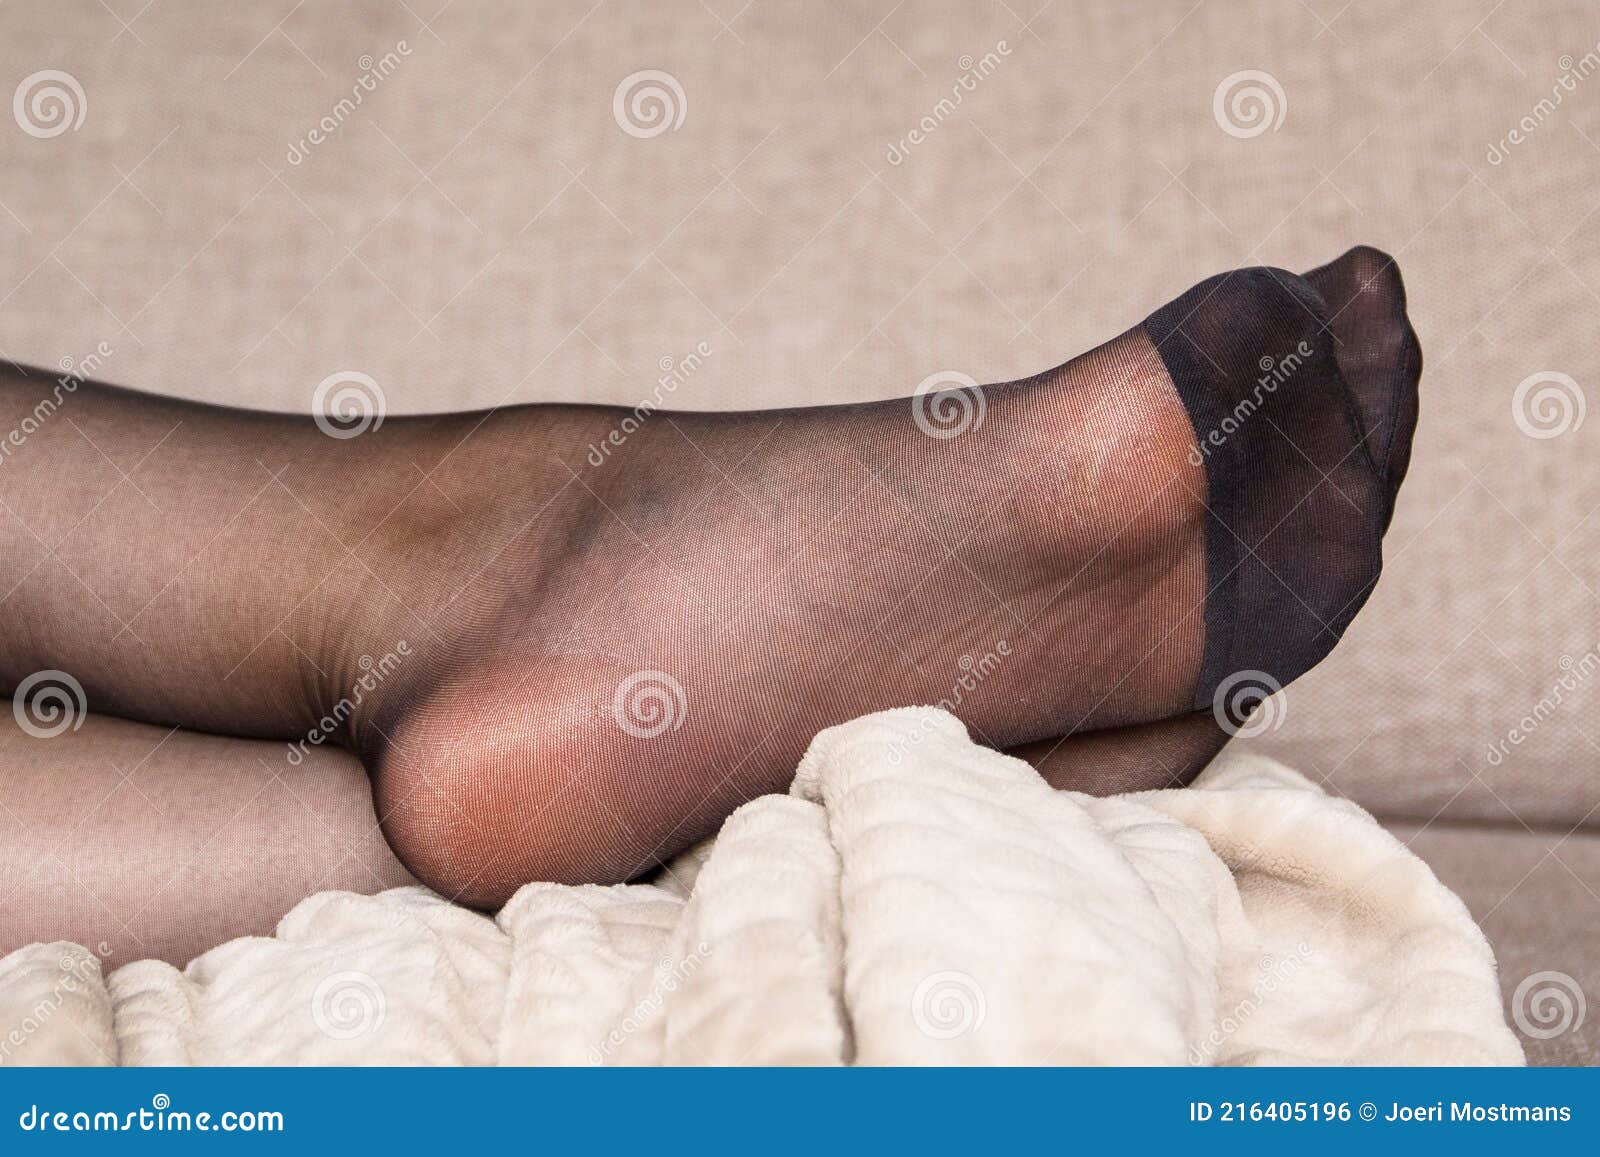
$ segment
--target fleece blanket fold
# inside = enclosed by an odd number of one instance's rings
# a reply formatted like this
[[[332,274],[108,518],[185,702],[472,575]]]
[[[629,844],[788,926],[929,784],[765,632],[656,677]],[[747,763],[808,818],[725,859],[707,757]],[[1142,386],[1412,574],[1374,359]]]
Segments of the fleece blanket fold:
[[[226,942],[180,969],[140,960],[102,977],[97,956],[76,944],[31,945],[0,960],[0,1062],[41,1064],[1521,1064],[1521,1049],[1504,1021],[1491,950],[1459,900],[1366,813],[1249,751],[1229,750],[1191,788],[1102,799],[1050,789],[1027,764],[974,744],[953,715],[922,708],[877,713],[819,733],[798,769],[790,795],[761,797],[735,812],[716,837],[680,856],[652,882],[609,887],[527,884],[494,918],[462,909],[421,888],[314,895],[285,916],[274,936]]]

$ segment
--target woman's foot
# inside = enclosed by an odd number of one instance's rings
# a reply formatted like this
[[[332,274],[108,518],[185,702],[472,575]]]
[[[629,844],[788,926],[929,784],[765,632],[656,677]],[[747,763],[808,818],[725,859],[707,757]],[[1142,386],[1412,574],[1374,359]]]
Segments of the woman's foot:
[[[413,872],[471,903],[496,904],[525,879],[625,880],[708,832],[740,801],[784,787],[802,750],[819,728],[881,707],[942,701],[995,747],[1211,709],[1219,688],[1284,685],[1331,649],[1378,577],[1380,533],[1392,499],[1366,448],[1357,402],[1338,373],[1330,310],[1306,281],[1280,270],[1243,270],[1207,281],[1112,343],[1037,378],[940,399],[970,427],[955,437],[929,436],[906,402],[778,414],[656,416],[597,469],[567,454],[575,500],[590,503],[567,552],[545,555],[537,606],[515,599],[481,633],[500,642],[374,719],[382,738],[368,750],[386,830]],[[1184,730],[1184,744],[1215,743],[1203,727]],[[1234,712],[1250,706],[1249,694],[1228,698]]]
[[[1329,308],[1331,330],[1340,371],[1355,400],[1364,443],[1388,497],[1385,528],[1392,517],[1394,500],[1407,469],[1418,410],[1418,386],[1422,365],[1421,347],[1406,315],[1404,287],[1394,259],[1374,248],[1361,246],[1304,275]],[[1010,753],[1033,764],[1051,784],[1099,795],[1181,786],[1191,782],[1229,740],[1237,721],[1225,700],[1208,710],[1150,723],[1058,737],[1015,748]]]
[[[373,773],[384,831],[408,868],[444,894],[487,907],[527,880],[625,880],[705,834],[742,800],[783,787],[816,730],[879,707],[944,701],[987,742],[1009,747],[1080,729],[1123,726],[1205,708],[1230,676],[1247,670],[1284,684],[1333,646],[1374,582],[1391,498],[1336,360],[1336,319],[1309,281],[1263,268],[1214,277],[1111,343],[1032,380],[870,405],[748,414],[687,414],[560,406],[384,422],[355,438],[328,438],[308,421],[200,407],[85,386],[0,471],[14,551],[9,615],[0,619],[0,676],[15,685],[45,666],[75,673],[95,708],[190,727],[354,746]],[[21,414],[34,409],[39,386],[21,380],[0,392]]]

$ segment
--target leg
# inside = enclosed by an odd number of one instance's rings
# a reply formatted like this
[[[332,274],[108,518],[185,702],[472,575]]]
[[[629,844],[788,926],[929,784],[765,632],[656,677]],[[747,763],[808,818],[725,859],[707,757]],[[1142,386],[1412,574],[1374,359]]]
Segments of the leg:
[[[1010,747],[1077,730],[1123,726],[1205,708],[1227,673],[1250,668],[1285,683],[1327,653],[1372,587],[1389,496],[1363,444],[1358,406],[1338,373],[1326,304],[1308,282],[1282,271],[1251,270],[1207,281],[1119,339],[1036,378],[933,399],[759,414],[657,414],[564,406],[387,421],[354,438],[326,437],[312,421],[191,406],[83,384],[44,418],[0,468],[9,595],[0,625],[0,678],[15,686],[46,666],[77,674],[92,706],[160,722],[353,748],[373,772],[385,832],[411,870],[449,896],[495,905],[525,879],[623,880],[711,829],[736,804],[782,785],[815,730],[880,706],[939,701],[975,666],[986,676],[957,711],[991,742]],[[23,378],[0,387],[0,421],[37,414],[51,383]],[[935,421],[961,401],[987,410],[953,437]],[[262,543],[285,544],[263,568]]]
[[[1210,711],[1183,714],[1152,723],[1086,732],[1024,745],[1007,752],[1032,764],[1052,786],[1100,796],[1186,786],[1224,746],[1231,735]]]
[[[201,735],[92,715],[48,741],[29,735],[5,712],[0,724],[0,955],[34,941],[70,940],[101,952],[108,968],[149,956],[181,966],[198,953],[239,935],[268,935],[292,905],[317,890],[340,889],[369,893],[413,882],[378,833],[367,778],[354,757],[332,748],[317,749],[297,767],[282,761],[282,745]]]

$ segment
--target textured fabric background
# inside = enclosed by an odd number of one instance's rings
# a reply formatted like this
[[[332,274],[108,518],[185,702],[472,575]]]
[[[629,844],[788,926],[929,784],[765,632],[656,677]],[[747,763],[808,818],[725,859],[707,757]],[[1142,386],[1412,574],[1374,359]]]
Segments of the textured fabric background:
[[[1382,813],[1556,827],[1596,823],[1600,791],[1599,671],[1581,675],[1600,638],[1599,416],[1549,439],[1525,435],[1512,415],[1517,385],[1540,372],[1570,375],[1574,404],[1599,388],[1600,75],[1582,75],[1600,43],[1600,12],[1586,3],[1123,3],[603,2],[278,1],[223,5],[171,0],[13,0],[0,9],[0,96],[43,69],[67,71],[82,90],[65,132],[36,136],[0,122],[0,354],[49,365],[105,347],[101,376],[145,389],[233,404],[305,410],[319,381],[340,370],[371,374],[395,412],[557,399],[634,403],[654,390],[661,360],[712,349],[671,404],[726,409],[903,396],[930,372],[955,368],[982,381],[1024,375],[1099,343],[1213,270],[1261,261],[1301,269],[1365,241],[1399,255],[1426,355],[1424,418],[1377,595],[1332,659],[1286,693],[1281,728],[1256,742]],[[682,123],[653,137],[628,134],[613,112],[619,83],[644,68],[671,74]],[[1271,127],[1251,137],[1223,131],[1213,94],[1242,69],[1268,72]],[[1487,755],[1567,672],[1578,684],[1496,763]],[[935,125],[920,144],[904,140],[925,116]],[[306,138],[324,116],[335,126],[320,144]]]

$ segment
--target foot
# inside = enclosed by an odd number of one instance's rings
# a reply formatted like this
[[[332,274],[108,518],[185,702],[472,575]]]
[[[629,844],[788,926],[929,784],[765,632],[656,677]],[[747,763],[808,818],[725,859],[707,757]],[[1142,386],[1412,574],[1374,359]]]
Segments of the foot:
[[[464,510],[394,540],[394,605],[380,598],[366,617],[389,632],[410,589],[435,607],[416,653],[355,715],[350,733],[374,774],[384,830],[410,870],[450,897],[492,907],[527,880],[624,881],[708,833],[741,801],[782,788],[817,730],[876,708],[942,702],[995,747],[1211,710],[1219,689],[1241,710],[1253,688],[1288,683],[1331,649],[1375,582],[1392,474],[1374,462],[1358,399],[1339,371],[1338,320],[1312,282],[1281,270],[1247,269],[1209,279],[1108,344],[1033,379],[906,402],[749,414],[670,414],[541,407],[496,414],[451,454],[440,473]],[[555,463],[534,493],[464,483],[531,447]],[[528,528],[508,539],[478,527],[524,521]]]
[[[1257,683],[1287,683],[1334,645],[1378,574],[1379,539],[1409,444],[1410,384],[1380,357],[1346,383],[1340,356],[1401,300],[1380,267],[1354,284],[1256,268],[1212,278],[1107,345],[1026,381],[870,405],[748,414],[672,414],[655,409],[666,389],[635,411],[562,405],[358,423],[355,428],[153,398],[39,371],[0,371],[0,429],[12,429],[0,473],[0,684],[26,691],[19,713],[39,707],[42,733],[61,722],[42,690],[65,672],[75,706],[171,726],[287,740],[290,764],[321,741],[354,747],[373,774],[383,829],[406,866],[444,894],[488,907],[528,880],[625,880],[710,831],[742,800],[784,787],[814,732],[867,711],[912,703],[945,703],[985,741],[1003,747],[1209,710],[1218,693],[1242,708]]]
[[[1363,245],[1304,275],[1330,310],[1330,324],[1339,370],[1354,399],[1364,442],[1386,495],[1385,529],[1392,516],[1394,501],[1407,469],[1417,414],[1422,351],[1405,312],[1405,293],[1396,262],[1381,251]],[[1033,743],[1010,751],[1033,764],[1050,783],[1098,795],[1180,786],[1191,782],[1231,737],[1238,718],[1223,707],[1150,723],[1101,731],[1087,731]]]

